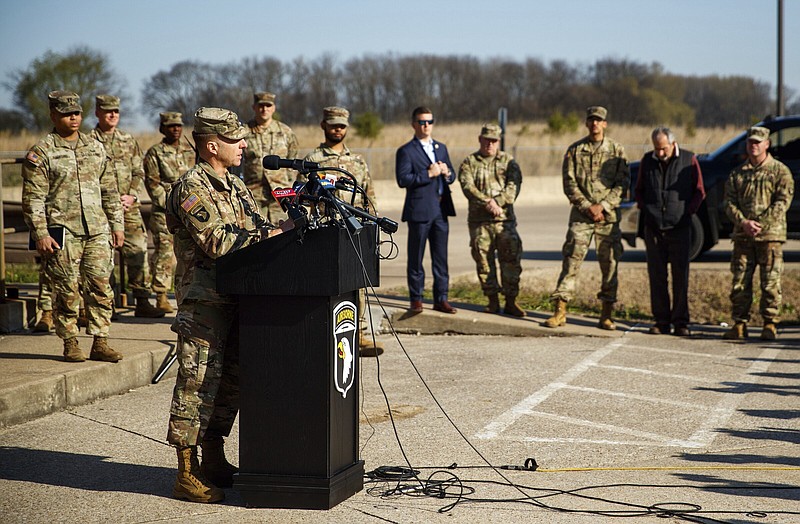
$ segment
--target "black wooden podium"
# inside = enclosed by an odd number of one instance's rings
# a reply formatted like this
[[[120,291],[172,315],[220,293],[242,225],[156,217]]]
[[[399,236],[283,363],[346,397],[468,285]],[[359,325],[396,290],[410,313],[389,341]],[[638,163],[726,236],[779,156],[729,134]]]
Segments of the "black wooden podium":
[[[359,391],[357,290],[366,286],[360,256],[372,285],[378,286],[377,227],[366,223],[363,230],[351,240],[346,230],[333,226],[306,231],[301,244],[296,231],[285,233],[220,258],[217,262],[217,288],[219,292],[238,296],[240,311],[240,470],[233,482],[246,504],[255,507],[310,509],[329,509],[363,488],[364,461],[358,459],[358,403]]]

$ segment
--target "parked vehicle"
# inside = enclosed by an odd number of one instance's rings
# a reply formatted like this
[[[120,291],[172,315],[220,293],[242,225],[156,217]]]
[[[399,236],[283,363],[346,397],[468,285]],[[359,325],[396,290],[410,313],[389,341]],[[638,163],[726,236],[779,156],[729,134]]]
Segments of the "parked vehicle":
[[[707,197],[692,220],[692,243],[689,256],[694,259],[713,247],[722,239],[729,238],[733,228],[723,208],[724,194],[724,187],[732,169],[746,160],[746,130],[710,154],[697,154],[703,177]],[[800,115],[782,117],[768,118],[756,125],[771,129],[769,153],[789,167],[793,175],[796,190],[787,217],[788,239],[800,239],[800,201],[798,197],[800,178]],[[638,175],[640,161],[635,161],[630,164],[631,182],[628,199],[622,203],[620,225],[623,237],[630,246],[636,246],[636,237],[643,238],[643,226],[633,193]]]

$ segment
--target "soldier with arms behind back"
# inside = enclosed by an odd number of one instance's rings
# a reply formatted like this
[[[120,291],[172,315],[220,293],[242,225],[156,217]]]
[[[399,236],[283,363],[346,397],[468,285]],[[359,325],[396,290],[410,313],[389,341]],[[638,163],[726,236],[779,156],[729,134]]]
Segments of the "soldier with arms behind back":
[[[195,114],[193,137],[198,148],[199,163],[179,178],[172,188],[166,202],[170,230],[174,235],[177,260],[176,291],[178,310],[172,329],[178,334],[177,355],[179,367],[171,405],[167,441],[177,449],[178,472],[173,491],[174,497],[195,502],[212,503],[224,499],[224,492],[219,488],[231,486],[236,468],[227,462],[223,450],[224,438],[229,435],[239,409],[238,368],[239,364],[238,307],[235,297],[219,294],[216,289],[216,258],[248,246],[293,227],[291,220],[285,221],[279,229],[267,222],[259,212],[254,197],[241,180],[228,171],[229,167],[240,165],[247,131],[233,111],[217,108],[199,108]],[[198,445],[202,446],[202,466],[198,460]]]
[[[107,345],[114,296],[109,281],[113,266],[113,248],[122,247],[124,240],[122,207],[113,173],[107,167],[108,159],[102,143],[79,131],[82,114],[79,96],[73,92],[53,91],[48,95],[53,131],[37,143],[28,153],[22,169],[23,183],[22,205],[24,217],[53,289],[56,333],[64,342],[64,359],[69,362],[80,362],[86,360],[77,341],[80,298],[79,283],[83,284],[83,294],[88,321],[86,330],[94,339],[89,358],[93,360],[116,362],[123,356]],[[63,232],[63,246],[51,235]]]

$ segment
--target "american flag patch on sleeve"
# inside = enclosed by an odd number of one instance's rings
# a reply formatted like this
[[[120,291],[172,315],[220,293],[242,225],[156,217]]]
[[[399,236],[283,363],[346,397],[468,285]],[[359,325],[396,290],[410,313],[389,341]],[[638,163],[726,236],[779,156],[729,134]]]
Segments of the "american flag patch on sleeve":
[[[34,164],[38,165],[40,158],[35,152],[31,150],[27,153],[26,158],[29,161]]]
[[[192,193],[181,203],[181,207],[187,212],[190,212],[193,207],[200,201],[199,197],[196,194]]]

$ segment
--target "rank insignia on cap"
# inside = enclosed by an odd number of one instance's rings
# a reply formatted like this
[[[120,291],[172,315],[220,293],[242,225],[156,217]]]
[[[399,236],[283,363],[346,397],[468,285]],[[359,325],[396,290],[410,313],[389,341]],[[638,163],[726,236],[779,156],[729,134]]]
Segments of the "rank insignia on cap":
[[[193,207],[197,205],[200,200],[196,194],[192,193],[182,202],[181,206],[186,212],[190,212]]]
[[[26,156],[26,159],[32,163],[36,165],[38,165],[40,161],[40,157],[33,151],[29,151]]]

